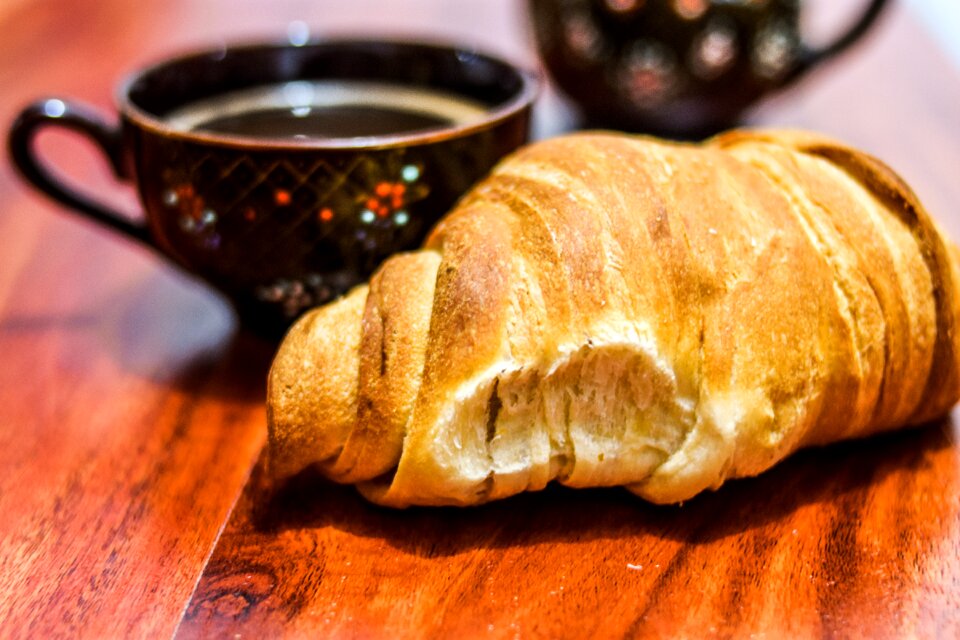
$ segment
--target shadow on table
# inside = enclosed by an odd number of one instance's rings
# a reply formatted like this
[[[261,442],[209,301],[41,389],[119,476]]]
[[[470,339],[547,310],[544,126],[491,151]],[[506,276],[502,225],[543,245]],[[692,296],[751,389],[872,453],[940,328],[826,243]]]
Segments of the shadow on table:
[[[716,492],[707,492],[679,506],[655,506],[621,489],[574,490],[554,485],[541,492],[529,493],[474,508],[414,508],[396,511],[370,505],[352,488],[333,484],[308,471],[295,478],[270,500],[257,503],[252,489],[246,497],[247,522],[240,527],[270,536],[284,531],[334,527],[359,536],[380,538],[402,551],[427,556],[445,556],[484,546],[504,547],[643,536],[665,537],[699,545],[787,520],[806,505],[826,503],[837,513],[851,519],[867,507],[869,490],[893,474],[930,474],[931,459],[939,452],[956,446],[953,421],[948,418],[919,428],[800,452],[757,478],[732,481]],[[949,477],[940,477],[933,480],[948,491],[957,480],[957,464],[951,464]]]
[[[110,291],[108,295],[86,301],[71,313],[53,312],[43,315],[20,312],[11,314],[0,321],[0,334],[29,335],[37,340],[60,339],[65,344],[57,348],[69,352],[71,358],[90,360],[105,357],[112,359],[122,372],[192,394],[236,400],[264,401],[266,376],[279,341],[262,338],[241,327],[231,306],[209,287],[170,268],[153,270],[146,277]]]

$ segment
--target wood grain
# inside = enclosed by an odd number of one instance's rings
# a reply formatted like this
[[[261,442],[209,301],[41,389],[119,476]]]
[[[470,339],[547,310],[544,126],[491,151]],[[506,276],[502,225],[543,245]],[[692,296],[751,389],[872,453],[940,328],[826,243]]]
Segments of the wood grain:
[[[623,491],[550,489],[477,508],[391,511],[368,505],[351,490],[304,474],[282,495],[264,505],[249,488],[225,532],[188,609],[178,637],[229,637],[234,634],[342,637],[547,637],[551,638],[692,637],[891,637],[954,636],[960,629],[956,615],[960,541],[960,469],[955,425],[945,421],[914,431],[802,453],[760,478],[735,482],[676,508],[651,506]]]
[[[33,227],[30,204],[23,202],[19,215],[0,218],[0,234],[16,248],[5,252],[3,309],[0,324],[0,567],[4,580],[0,609],[0,635],[16,637],[145,637],[171,634],[263,440],[262,378],[271,351],[246,336],[232,337],[232,320],[223,307],[196,286],[169,271],[155,271],[146,256],[133,254],[128,246],[109,247],[93,232],[51,222]]]
[[[0,173],[0,516],[0,637],[170,637],[226,518],[245,481],[264,437],[263,378],[273,349],[237,332],[232,317],[222,301],[146,252],[67,214],[25,188],[5,162]],[[38,96],[59,92],[104,106],[120,70],[138,50],[137,38],[149,26],[145,15],[127,13],[128,3],[75,2],[24,2],[2,16],[0,54],[3,121],[9,123],[14,109]],[[40,140],[59,152],[57,165],[91,189],[115,190],[101,161],[91,150],[64,138]]]
[[[353,491],[306,476],[268,501],[247,481],[264,438],[263,384],[273,347],[239,331],[223,301],[155,256],[69,214],[23,185],[5,160],[0,165],[0,575],[0,637],[472,637],[960,637],[960,448],[957,422],[946,420],[922,429],[800,454],[761,478],[738,482],[677,508],[654,507],[620,491],[574,491],[557,488],[476,509],[389,511],[368,506]],[[9,122],[22,104],[44,94],[77,97],[108,110],[117,78],[142,63],[217,40],[277,37],[291,20],[305,20],[320,34],[349,31],[419,35],[470,42],[530,64],[533,56],[520,0],[419,0],[389,12],[374,0],[294,0],[266,5],[253,0],[19,0],[0,9],[0,121]],[[960,115],[960,77],[901,6],[851,55],[760,108],[753,122],[818,129],[864,147],[900,170],[954,238],[960,238]],[[98,194],[117,190],[96,153],[66,136],[49,135],[39,143],[58,156],[58,166]],[[539,108],[539,136],[568,127],[565,109],[550,91]],[[135,212],[128,189],[115,197]]]

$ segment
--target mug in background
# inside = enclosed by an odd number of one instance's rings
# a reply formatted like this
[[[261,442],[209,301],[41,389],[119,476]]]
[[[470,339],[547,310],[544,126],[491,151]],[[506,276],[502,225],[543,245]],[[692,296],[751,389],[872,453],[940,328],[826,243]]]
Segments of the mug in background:
[[[766,95],[793,82],[812,68],[844,51],[867,32],[888,4],[887,0],[861,0],[863,11],[843,33],[825,47],[806,44],[799,29],[803,1],[795,0],[528,0],[538,47],[547,70],[558,87],[576,104],[589,126],[608,126],[678,138],[701,138],[738,124],[744,111]]]
[[[43,99],[24,109],[9,132],[8,146],[15,166],[34,186],[81,213],[147,245],[228,295],[247,325],[272,334],[282,330],[304,309],[330,300],[362,281],[391,253],[416,247],[433,225],[467,189],[505,155],[526,142],[537,81],[533,75],[487,55],[449,46],[385,41],[335,40],[302,45],[258,44],[221,48],[172,59],[134,74],[121,85],[117,96],[120,124],[114,127],[95,111],[65,99]],[[58,180],[33,150],[33,138],[46,127],[62,127],[83,133],[101,148],[118,178],[135,182],[145,214],[142,222],[131,221],[99,202],[95,194],[84,194]]]

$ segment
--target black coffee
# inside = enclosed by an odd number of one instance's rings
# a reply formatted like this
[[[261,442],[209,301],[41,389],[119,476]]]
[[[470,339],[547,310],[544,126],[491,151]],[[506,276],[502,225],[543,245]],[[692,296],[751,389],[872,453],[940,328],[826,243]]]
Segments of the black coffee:
[[[346,106],[314,107],[308,113],[296,114],[293,109],[274,109],[260,110],[214,118],[193,128],[212,132],[274,138],[297,137],[325,138],[338,137],[361,137],[413,132],[452,125],[451,120],[430,114],[380,107],[356,105]]]
[[[425,89],[378,83],[343,81],[298,81],[229,93],[189,104],[170,114],[166,120],[177,129],[269,138],[319,139],[364,137],[417,132],[474,122],[483,116],[485,108],[482,104],[463,97]]]

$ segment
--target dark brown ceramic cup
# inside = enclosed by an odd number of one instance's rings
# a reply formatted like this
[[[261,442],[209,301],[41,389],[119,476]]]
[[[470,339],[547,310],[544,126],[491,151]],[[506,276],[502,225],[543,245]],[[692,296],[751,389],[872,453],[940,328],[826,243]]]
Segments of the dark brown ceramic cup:
[[[784,87],[852,45],[866,33],[889,4],[888,0],[861,0],[861,13],[835,40],[823,46],[807,44],[800,30],[802,0],[528,0],[540,53],[553,80],[580,110],[587,126],[608,126],[680,138],[700,138],[738,124],[744,112],[767,94]]]
[[[301,46],[261,44],[221,48],[174,59],[135,73],[121,85],[117,98],[120,122],[116,127],[88,107],[58,98],[41,100],[26,108],[11,128],[8,142],[13,162],[26,179],[52,197],[91,218],[145,244],[228,295],[246,324],[273,332],[284,329],[303,309],[328,301],[363,280],[391,253],[416,247],[439,217],[503,156],[527,141],[531,106],[536,94],[537,78],[502,61],[473,51],[427,44],[352,40],[313,43]],[[474,105],[474,115],[463,120],[433,121],[392,129],[390,122],[375,125],[366,136],[363,121],[344,136],[336,135],[343,123],[335,119],[332,131],[316,136],[241,133],[185,127],[172,117],[186,106],[266,85],[304,89],[304,83],[343,83],[383,85],[459,98]],[[100,203],[96,194],[84,194],[59,180],[36,154],[32,142],[39,130],[59,126],[85,134],[103,150],[118,178],[136,184],[145,214],[142,222],[133,222]],[[339,116],[363,120],[363,108],[343,107]]]

